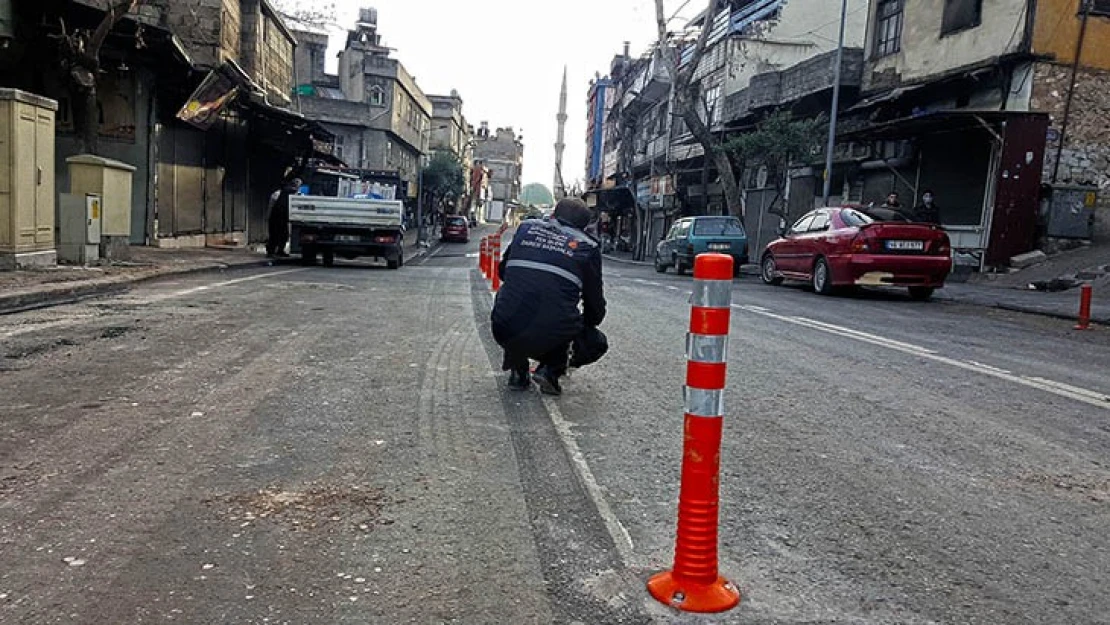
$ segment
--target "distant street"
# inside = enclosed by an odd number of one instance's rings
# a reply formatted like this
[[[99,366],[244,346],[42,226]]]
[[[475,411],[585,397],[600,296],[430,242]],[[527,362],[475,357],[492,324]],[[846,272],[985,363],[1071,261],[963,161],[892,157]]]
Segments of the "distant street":
[[[1070,323],[942,302],[913,303],[902,292],[828,298],[797,287],[767,287],[747,275],[735,282],[722,471],[721,570],[741,588],[740,607],[712,619],[681,614],[654,602],[643,587],[649,573],[671,566],[681,450],[683,356],[691,279],[630,264],[606,263],[610,352],[598,365],[573,373],[558,400],[508,390],[488,325],[491,297],[476,271],[477,236],[468,244],[446,244],[399,270],[339,261],[334,268],[287,265],[149,283],[120,296],[0,318],[0,623],[752,623],[1049,624],[1110,623],[1110,339],[1103,330],[1073,334]]]

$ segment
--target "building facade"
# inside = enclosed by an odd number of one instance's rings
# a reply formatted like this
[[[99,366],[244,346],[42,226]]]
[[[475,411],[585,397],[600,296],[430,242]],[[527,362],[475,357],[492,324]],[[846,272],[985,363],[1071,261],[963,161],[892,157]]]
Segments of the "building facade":
[[[402,187],[396,193],[414,202],[418,192],[419,171],[431,140],[433,105],[400,61],[391,57],[391,50],[384,46],[378,30],[376,9],[363,9],[354,28],[349,31],[344,49],[339,53],[339,73],[332,76],[325,71],[327,40],[314,32],[296,32],[301,44],[297,49],[295,66],[303,71],[308,82],[299,83],[296,91],[301,112],[310,119],[318,121],[334,135],[334,156],[349,166],[366,170],[398,172]]]
[[[605,128],[606,120],[611,109],[611,80],[607,77],[597,76],[590,84],[587,97],[586,151],[585,172],[587,189],[593,189],[602,187],[605,179],[604,167],[605,151]]]
[[[327,140],[326,133],[291,110],[293,38],[276,12],[265,0],[164,0],[145,3],[114,25],[99,56],[97,103],[100,114],[96,154],[134,166],[128,235],[124,234],[125,243],[174,246],[260,242],[266,238],[265,221],[270,193],[318,142]],[[84,149],[78,135],[75,90],[65,70],[58,24],[91,32],[104,20],[107,0],[85,0],[65,3],[13,3],[13,45],[0,49],[0,83],[49,97],[59,102],[56,148],[57,192],[69,193],[67,159]],[[187,123],[181,115],[191,105],[202,109],[214,104],[203,124]],[[197,100],[198,88],[207,86],[210,100]]]
[[[475,165],[479,165],[489,172],[489,200],[486,204],[483,219],[490,221],[501,221],[508,210],[516,206],[520,200],[524,146],[522,140],[511,127],[498,128],[492,133],[487,122],[482,122],[475,135],[474,156]]]

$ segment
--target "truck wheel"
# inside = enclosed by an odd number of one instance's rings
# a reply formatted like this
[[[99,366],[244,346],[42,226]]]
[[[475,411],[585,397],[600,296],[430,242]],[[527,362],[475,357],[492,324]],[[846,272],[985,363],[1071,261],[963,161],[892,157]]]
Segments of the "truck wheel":
[[[330,267],[334,266],[335,257],[333,252],[323,252],[322,259],[324,267]]]
[[[395,270],[399,268],[401,264],[400,258],[393,259],[387,259],[387,265],[388,269]]]
[[[397,257],[397,263],[399,267],[404,265],[404,251],[403,247],[399,247]]]
[[[317,251],[313,248],[306,247],[302,249],[301,256],[302,264],[311,266],[315,265],[317,257]]]

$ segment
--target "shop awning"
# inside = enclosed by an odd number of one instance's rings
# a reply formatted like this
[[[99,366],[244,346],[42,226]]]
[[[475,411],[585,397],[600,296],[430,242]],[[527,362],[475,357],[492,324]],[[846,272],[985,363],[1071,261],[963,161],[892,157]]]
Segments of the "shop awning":
[[[1046,118],[1047,114],[1038,112],[960,109],[936,111],[875,124],[839,134],[838,141],[898,140],[909,139],[924,135],[953,132],[965,132],[979,130],[984,130],[999,138],[998,131],[1008,120],[1019,118]]]

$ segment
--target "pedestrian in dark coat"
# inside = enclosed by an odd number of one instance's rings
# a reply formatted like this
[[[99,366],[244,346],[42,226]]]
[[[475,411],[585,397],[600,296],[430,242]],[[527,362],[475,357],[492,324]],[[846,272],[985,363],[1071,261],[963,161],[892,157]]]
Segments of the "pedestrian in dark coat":
[[[294,177],[284,185],[271,205],[268,223],[268,238],[266,248],[268,256],[287,257],[285,250],[289,235],[289,197],[298,193],[302,183],[300,179]]]
[[[935,203],[935,194],[930,190],[925,190],[922,196],[922,202],[914,209],[913,220],[921,223],[940,224],[940,218],[939,209]]]
[[[559,379],[567,371],[569,345],[587,328],[596,328],[604,319],[606,308],[602,280],[601,254],[598,242],[583,231],[590,221],[590,212],[585,203],[575,197],[558,201],[550,220],[526,220],[519,226],[498,267],[502,282],[491,316],[493,337],[504,350],[503,370],[510,370],[510,386],[526,390],[533,379],[545,394],[561,394]],[[529,358],[540,362],[535,374],[529,376]]]

